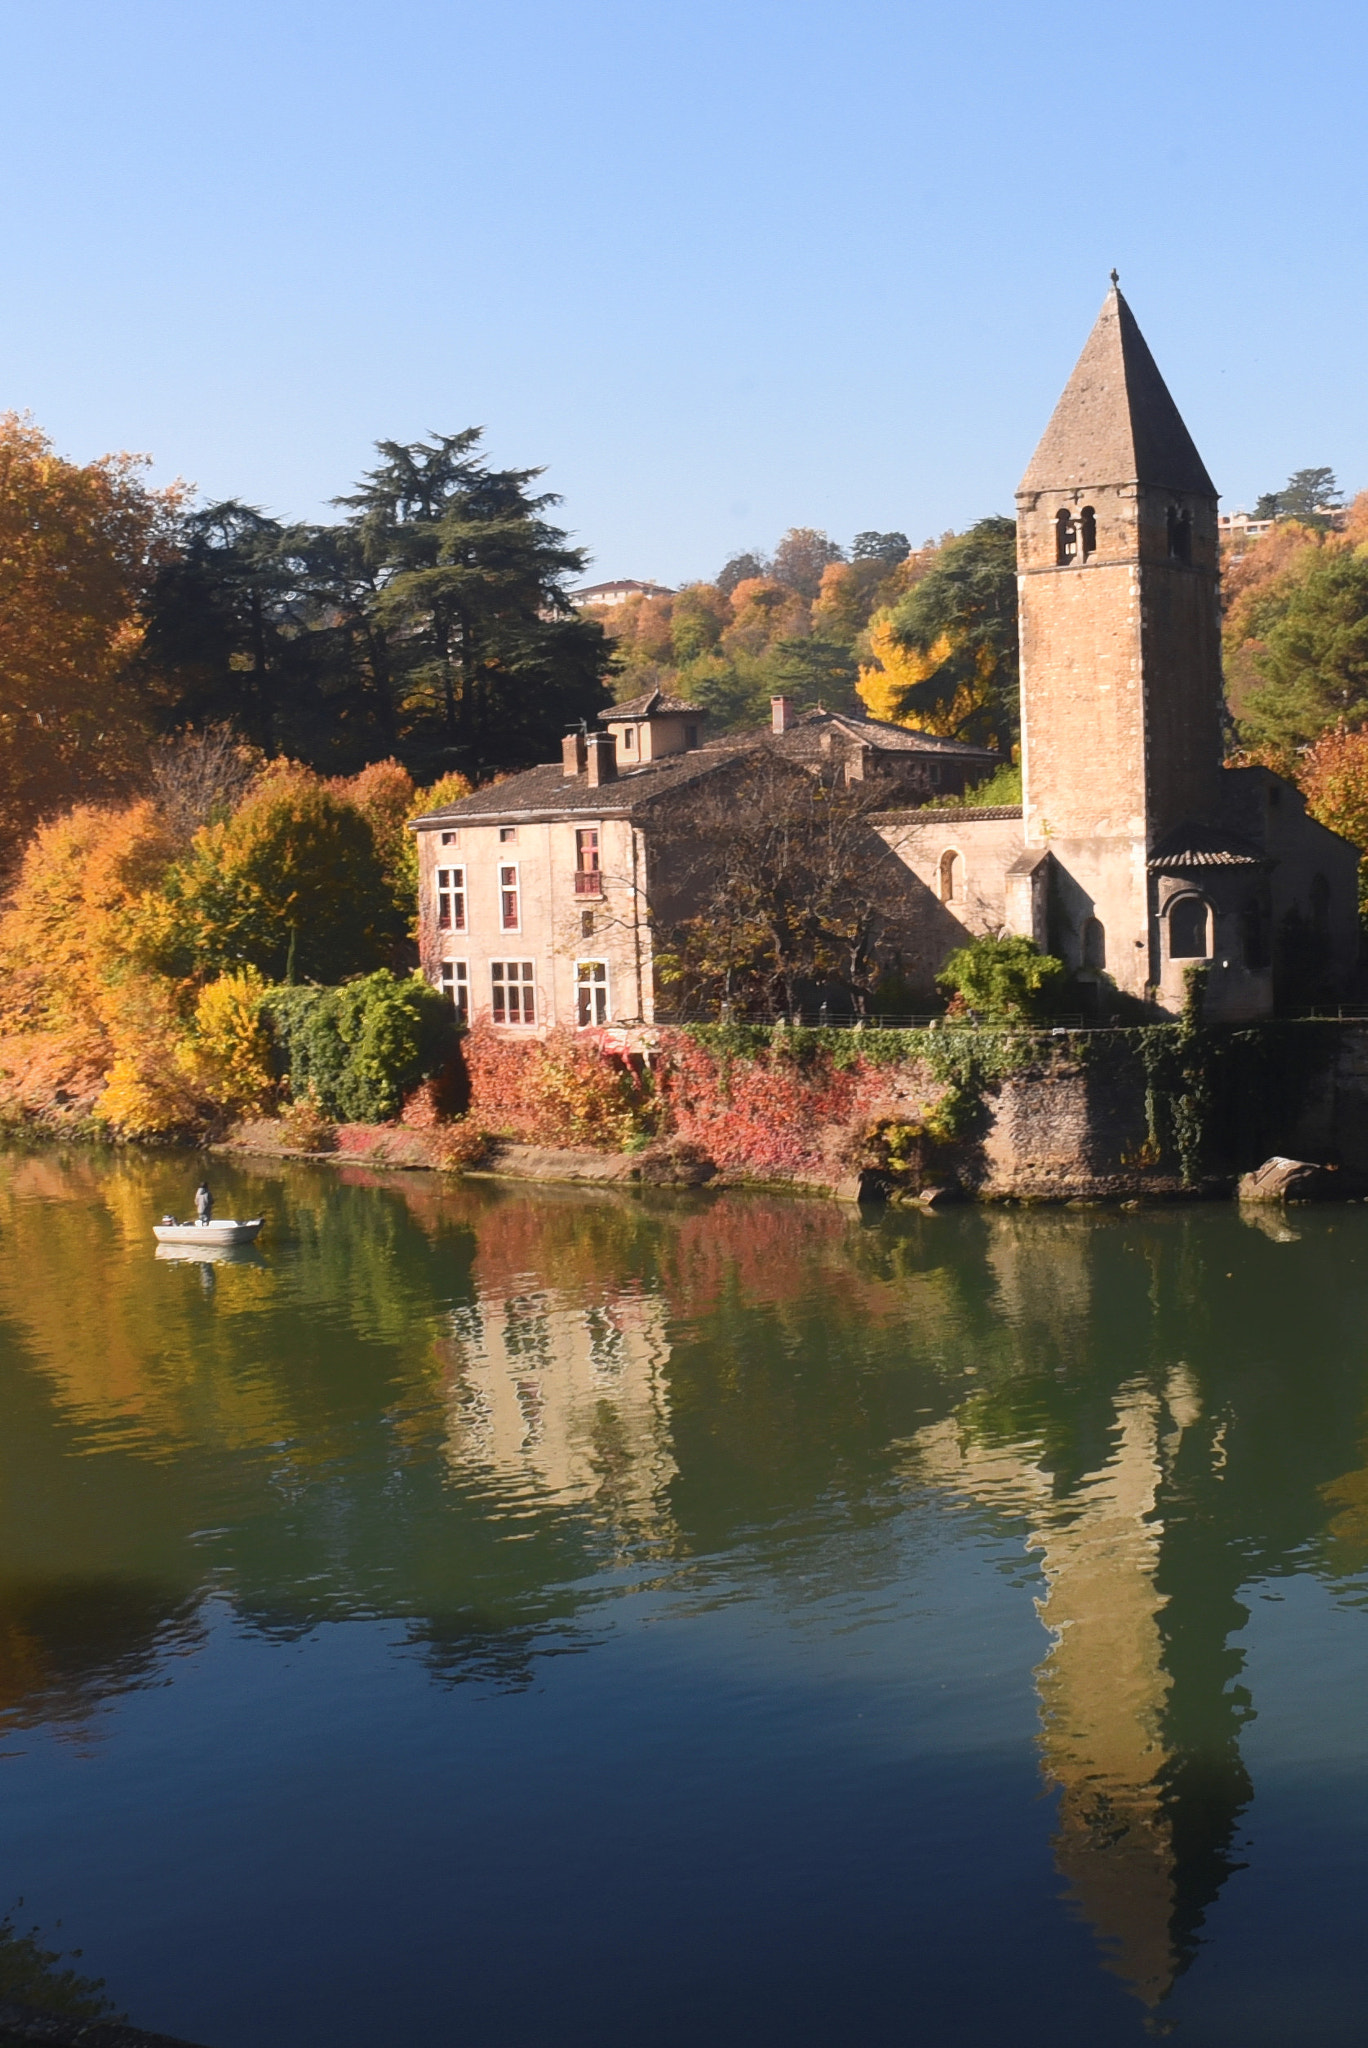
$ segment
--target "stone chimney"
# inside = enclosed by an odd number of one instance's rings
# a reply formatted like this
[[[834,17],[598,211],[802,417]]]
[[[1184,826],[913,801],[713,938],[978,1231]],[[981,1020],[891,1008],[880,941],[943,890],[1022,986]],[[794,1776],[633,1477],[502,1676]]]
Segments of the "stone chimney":
[[[586,764],[586,736],[582,730],[577,729],[566,734],[563,740],[563,772],[567,779],[575,777],[584,771]]]
[[[771,703],[772,732],[779,735],[789,730],[794,721],[792,701],[784,696],[772,696]]]
[[[616,778],[617,770],[616,739],[609,732],[595,732],[587,735],[584,742],[587,755],[587,778],[589,787],[597,787]]]

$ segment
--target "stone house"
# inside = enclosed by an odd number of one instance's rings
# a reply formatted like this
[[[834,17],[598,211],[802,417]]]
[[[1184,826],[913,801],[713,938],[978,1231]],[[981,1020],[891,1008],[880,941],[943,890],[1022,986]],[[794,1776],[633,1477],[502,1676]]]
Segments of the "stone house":
[[[888,787],[874,824],[892,855],[887,884],[896,965],[917,1002],[933,999],[935,971],[952,948],[988,931],[1027,934],[1082,978],[1176,1014],[1190,965],[1208,965],[1207,1014],[1231,1020],[1268,1015],[1277,999],[1320,998],[1346,986],[1358,960],[1357,849],[1309,818],[1297,788],[1265,768],[1224,768],[1217,493],[1125,301],[1114,285],[1017,492],[1023,804],[978,810],[945,805],[992,770],[993,756],[951,740],[821,710],[797,714],[776,698],[770,731],[704,739],[699,708],[654,692],[600,714],[604,731],[566,736],[563,762],[530,769],[419,821],[422,964],[466,1016],[520,1029],[656,1020],[652,914],[669,891],[670,810],[709,776],[718,791],[758,747],[801,770]]]
[[[848,783],[886,784],[891,801],[922,803],[938,791],[958,792],[991,772],[997,758],[983,748],[824,710],[796,712],[786,698],[774,699],[770,729],[707,739],[699,708],[656,691],[599,714],[604,730],[566,735],[562,762],[526,770],[416,821],[420,874],[420,946],[424,972],[453,999],[463,1017],[511,1029],[588,1028],[656,1021],[661,1009],[654,968],[654,933],[663,901],[677,911],[677,882],[662,851],[679,852],[681,815],[707,782],[713,815],[725,815],[729,788],[762,748],[798,775],[820,769]],[[908,915],[913,916],[924,890],[907,875]]]

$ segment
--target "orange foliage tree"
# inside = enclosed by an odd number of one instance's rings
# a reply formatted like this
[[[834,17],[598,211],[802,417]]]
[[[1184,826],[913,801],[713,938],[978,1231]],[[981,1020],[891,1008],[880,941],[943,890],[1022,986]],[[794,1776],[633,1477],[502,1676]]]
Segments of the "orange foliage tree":
[[[182,489],[149,490],[142,459],[124,453],[79,466],[56,455],[48,439],[26,417],[0,414],[0,851],[14,846],[36,820],[82,796],[104,793],[124,784],[139,764],[149,726],[147,694],[131,666],[143,634],[141,607],[156,570],[170,552]]]
[[[1296,765],[1296,779],[1306,799],[1310,814],[1368,854],[1368,730],[1327,732],[1301,756]],[[1368,863],[1361,861],[1359,871],[1360,914],[1368,914]]]

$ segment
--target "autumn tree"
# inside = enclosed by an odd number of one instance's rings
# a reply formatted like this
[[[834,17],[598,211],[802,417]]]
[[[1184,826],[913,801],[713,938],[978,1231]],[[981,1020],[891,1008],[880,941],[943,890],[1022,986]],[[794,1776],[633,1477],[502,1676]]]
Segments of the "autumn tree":
[[[844,559],[844,550],[820,530],[799,527],[789,529],[776,546],[770,570],[774,580],[794,590],[810,601],[817,598],[824,570],[830,565]]]
[[[1009,518],[982,519],[964,534],[948,538],[924,573],[871,635],[876,661],[860,675],[861,696],[884,716],[931,731],[1010,751],[1020,722],[1015,523]]]
[[[260,780],[230,818],[204,826],[163,884],[164,908],[154,956],[167,974],[186,976],[251,967],[271,981],[312,980],[331,982],[387,964],[406,929],[370,825],[354,803],[342,799],[310,773],[284,763]]]
[[[1368,857],[1368,731],[1339,728],[1325,733],[1296,761],[1296,780],[1305,798],[1310,815],[1357,846]],[[1368,915],[1368,858],[1359,867],[1359,898],[1361,915]]]
[[[28,420],[12,413],[0,416],[0,855],[14,848],[32,824],[75,800],[114,790],[136,776],[152,723],[152,706],[133,663],[144,633],[143,605],[152,581],[171,544],[181,490],[148,488],[143,458],[114,454],[81,466],[57,456],[48,438]]]

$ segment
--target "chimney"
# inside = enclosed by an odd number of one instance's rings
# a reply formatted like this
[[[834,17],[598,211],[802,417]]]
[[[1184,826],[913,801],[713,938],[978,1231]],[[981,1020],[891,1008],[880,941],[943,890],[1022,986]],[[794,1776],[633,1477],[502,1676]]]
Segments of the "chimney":
[[[607,732],[596,732],[587,735],[585,741],[587,756],[588,786],[597,787],[616,778],[617,767],[616,742],[614,735]]]
[[[771,703],[772,733],[780,734],[789,730],[793,722],[793,710],[791,700],[784,696],[772,696]]]
[[[567,779],[575,777],[584,771],[586,763],[586,735],[580,728],[566,734],[563,740],[563,772]]]

